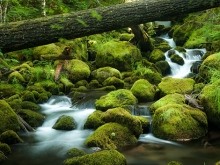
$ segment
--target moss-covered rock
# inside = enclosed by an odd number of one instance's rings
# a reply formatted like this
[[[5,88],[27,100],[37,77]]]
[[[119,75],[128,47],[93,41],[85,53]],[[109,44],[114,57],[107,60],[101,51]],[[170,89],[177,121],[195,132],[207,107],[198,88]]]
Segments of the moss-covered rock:
[[[140,120],[136,118],[127,111],[126,109],[118,107],[118,108],[109,109],[105,112],[102,115],[102,120],[106,122],[111,122],[118,123],[125,126],[137,137],[139,137],[140,134],[143,133],[142,126]]]
[[[175,161],[171,161],[166,165],[183,165],[181,162]]]
[[[161,73],[163,76],[167,75],[171,73],[171,69],[169,63],[166,61],[159,61],[154,64],[160,69]]]
[[[136,81],[133,85],[131,89],[131,91],[136,98],[141,102],[144,101],[153,101],[154,99],[154,97],[156,93],[155,87],[150,83],[146,80],[144,79],[140,79]]]
[[[1,133],[7,130],[12,130],[16,131],[20,130],[19,122],[16,114],[12,109],[9,104],[5,101],[4,100],[0,100],[0,124],[1,122],[0,127],[0,133]]]
[[[134,116],[134,118],[138,119],[141,123],[142,129],[144,134],[145,133],[149,133],[151,125],[150,120],[147,118],[143,116]]]
[[[69,158],[73,157],[77,157],[86,155],[86,152],[77,148],[72,148],[67,151],[67,155]]]
[[[21,104],[22,109],[29,109],[35,111],[39,111],[41,108],[39,105],[33,102],[27,101],[23,101]]]
[[[107,78],[103,83],[103,86],[109,86],[114,85],[116,88],[117,89],[125,87],[124,86],[124,81],[116,77],[111,77]]]
[[[120,153],[116,150],[104,150],[90,154],[85,155],[80,157],[71,158],[64,161],[64,165],[74,165],[78,164],[83,165],[126,165],[126,158]]]
[[[117,123],[106,123],[95,130],[95,132],[88,137],[85,142],[85,144],[89,147],[99,147],[102,149],[117,149],[123,147],[127,145],[135,144],[137,141],[137,139],[126,126],[123,126]]]
[[[36,86],[38,86],[42,87],[47,91],[54,95],[58,95],[61,88],[62,90],[62,87],[58,84],[52,80],[49,80],[45,79],[45,80],[35,83]]]
[[[90,70],[89,66],[84,62],[80,60],[72,59],[74,60],[69,60],[69,62],[64,65],[64,69],[68,72],[68,79],[74,82],[76,82],[80,80],[83,80],[89,78],[91,70],[90,72]]]
[[[199,138],[203,136],[207,133],[208,125],[207,119],[205,113],[197,109],[191,107],[187,105],[173,104],[168,104],[157,109],[154,114],[153,116],[152,123],[152,128],[153,134],[157,137],[164,139],[175,140],[188,140],[195,139]]]
[[[126,41],[118,41],[120,42],[114,41],[113,40],[98,46],[97,48],[96,63],[96,64],[98,67],[102,67],[109,66],[117,69],[121,71],[125,71],[132,70],[132,67],[135,62],[139,60],[141,60],[141,54],[138,48]]]
[[[168,94],[178,93],[183,94],[190,93],[194,90],[193,89],[195,82],[193,79],[189,78],[184,78],[182,79],[178,78],[166,77],[162,79],[161,83],[158,84],[159,90],[160,88],[161,96],[164,96]]]
[[[184,95],[176,93],[172,93],[174,94],[169,94],[163,97],[152,104],[151,103],[150,110],[153,115],[155,111],[159,108],[163,106],[165,106],[171,104],[181,104],[181,105],[185,103],[185,99]]]
[[[3,152],[1,150],[0,152],[0,163],[5,162],[3,161],[7,160],[7,158]]]
[[[165,57],[164,52],[159,49],[154,49],[151,53],[149,57],[149,60],[154,63],[156,62],[165,60]]]
[[[122,89],[118,89],[120,90],[113,91],[108,93],[108,94],[103,96],[95,102],[95,105],[96,109],[100,110],[105,111],[110,108],[126,106],[130,105],[134,105],[137,104],[137,100],[135,96],[134,96],[130,90]]]
[[[77,82],[76,81],[75,86],[76,88],[82,86],[88,87],[88,82],[85,80],[81,80]]]
[[[107,78],[111,77],[115,77],[121,79],[121,75],[120,71],[114,68],[110,67],[101,67],[103,68],[99,68],[95,70],[91,73],[92,78],[98,80],[99,83],[103,83]]]
[[[99,82],[98,80],[91,80],[88,85],[88,88],[91,89],[100,88],[102,86]]]
[[[17,133],[12,130],[8,130],[4,132],[0,135],[0,140],[2,143],[13,144],[22,143],[23,141],[17,134]]]
[[[24,77],[17,71],[12,72],[11,74],[9,74],[8,78],[8,82],[13,83],[15,82],[20,83],[24,83],[25,81]]]
[[[53,128],[59,130],[72,130],[76,128],[76,124],[74,118],[70,116],[63,115],[60,117],[59,118],[54,125]]]
[[[32,127],[38,127],[42,125],[44,121],[45,117],[41,114],[37,112],[27,109],[23,109],[18,112],[18,113],[24,121],[25,121]]]
[[[134,34],[126,33],[122,33],[120,36],[120,41],[130,41],[134,36]]]
[[[21,97],[23,101],[37,102],[36,101],[35,96],[33,92],[27,90],[23,92],[22,91],[22,96]]]
[[[11,149],[9,145],[5,143],[0,143],[0,151],[4,153],[4,155],[8,155],[11,154]]]
[[[204,108],[204,112],[205,111],[207,115],[208,121],[218,127],[220,127],[219,125],[220,123],[220,104],[219,100],[220,96],[220,80],[219,80],[217,81],[216,81],[212,84],[206,85],[203,89],[199,97]]]
[[[212,82],[219,79],[220,71],[219,73],[220,67],[220,53],[217,53],[213,54],[207,57],[202,63],[199,69],[199,76],[200,76],[202,81],[206,83],[211,81]]]
[[[1,83],[0,88],[0,98],[7,98],[12,96],[16,94],[20,94],[24,89],[22,85],[18,84],[5,84]]]
[[[102,118],[102,115],[104,112],[97,110],[95,111],[91,114],[89,115],[84,126],[85,129],[96,129],[100,126],[104,124],[105,124],[105,123]]]
[[[184,61],[183,58],[176,54],[172,54],[170,57],[170,60],[175,63],[180,65],[184,65]]]

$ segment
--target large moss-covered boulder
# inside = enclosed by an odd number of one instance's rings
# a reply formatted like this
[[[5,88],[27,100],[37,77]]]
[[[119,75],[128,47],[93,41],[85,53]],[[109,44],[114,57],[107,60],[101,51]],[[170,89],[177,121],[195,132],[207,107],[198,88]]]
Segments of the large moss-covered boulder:
[[[31,127],[38,127],[42,125],[44,121],[45,117],[41,114],[37,112],[27,109],[23,109],[18,112],[18,113],[24,121],[28,123]]]
[[[80,60],[72,59],[74,60],[69,60],[68,63],[67,62],[64,66],[64,69],[67,70],[68,74],[68,79],[74,82],[76,82],[80,80],[87,79],[90,75],[90,71],[91,73],[89,66],[84,62]]]
[[[95,102],[95,106],[97,110],[107,111],[105,110],[116,107],[120,107],[133,105],[137,104],[137,100],[135,96],[134,96],[130,90],[124,89],[118,89],[120,90],[113,91],[108,93],[108,94],[101,97]]]
[[[185,104],[186,105],[176,104],[168,104],[157,109],[154,114],[153,116],[152,123],[152,129],[153,133],[155,136],[163,139],[176,140],[178,141],[195,139],[199,138],[203,136],[207,133],[208,128],[208,124],[207,120],[206,115],[205,113],[197,109],[191,107]]]
[[[131,89],[131,91],[134,95],[140,102],[143,101],[153,101],[154,99],[154,97],[156,93],[155,87],[150,83],[146,80],[144,79],[140,79],[136,81],[133,85]]]
[[[99,83],[102,83],[107,79],[111,77],[115,77],[121,79],[121,74],[119,70],[111,67],[101,67],[103,68],[99,68],[93,71],[92,71],[91,75],[93,79],[95,79],[99,81]]]
[[[75,164],[84,165],[126,165],[126,158],[121,153],[116,150],[103,150],[101,151],[90,154],[83,155],[85,156],[71,158],[64,161],[64,165],[77,165]]]
[[[159,61],[154,64],[160,69],[158,70],[160,70],[162,75],[164,76],[170,74],[171,73],[171,69],[169,63],[166,61]]]
[[[96,59],[95,58],[97,67],[101,67],[110,66],[117,69],[121,71],[125,71],[132,70],[132,67],[135,62],[141,60],[141,56],[142,57],[139,49],[130,43],[126,41],[113,41],[113,40],[99,46],[97,50]]]
[[[126,109],[118,107],[118,108],[109,109],[105,112],[102,115],[102,120],[106,122],[113,122],[118,123],[125,126],[137,137],[139,137],[139,136],[142,132],[143,134],[142,125],[141,121],[137,118],[136,118],[132,115]]]
[[[123,147],[127,145],[131,145],[137,143],[137,138],[133,134],[127,127],[117,123],[106,123],[95,130],[95,132],[88,137],[85,142],[86,146],[91,147],[98,147],[102,149],[118,149]]]
[[[200,79],[206,82],[206,83],[210,81],[214,81],[219,79],[220,61],[220,53],[216,53],[214,54],[213,54],[207,57],[202,63],[199,69],[199,76],[202,78]]]
[[[184,95],[176,93],[172,93],[174,94],[169,94],[163,97],[152,104],[151,103],[150,110],[152,114],[159,108],[163,106],[165,106],[171,104],[183,104],[185,103],[185,99]]]
[[[116,87],[116,89],[119,89],[124,87],[124,81],[116,77],[110,77],[106,79],[103,83],[104,86],[111,86],[112,85]]]
[[[208,121],[218,127],[220,127],[220,93],[220,80],[216,81],[212,84],[206,85],[203,89],[200,96],[199,97],[204,108],[204,112],[205,111],[207,115]]]
[[[20,129],[18,118],[16,114],[6,101],[2,100],[0,100],[0,124],[1,122],[0,127],[0,133],[5,132],[3,131],[10,130],[19,131]]]
[[[13,144],[22,143],[23,141],[18,135],[17,133],[12,130],[8,130],[4,132],[0,135],[0,140],[2,143]]]
[[[194,90],[193,89],[195,82],[193,79],[189,78],[184,78],[182,79],[178,78],[166,77],[162,79],[161,83],[158,84],[158,86],[160,90],[161,96],[164,96],[168,94],[178,93],[183,94],[190,93]]]
[[[159,49],[154,49],[151,53],[149,57],[149,60],[154,63],[162,60],[165,60],[165,57],[164,52]]]
[[[59,130],[72,130],[76,128],[76,124],[74,118],[70,116],[63,115],[60,117],[59,118],[54,125],[53,128]]]

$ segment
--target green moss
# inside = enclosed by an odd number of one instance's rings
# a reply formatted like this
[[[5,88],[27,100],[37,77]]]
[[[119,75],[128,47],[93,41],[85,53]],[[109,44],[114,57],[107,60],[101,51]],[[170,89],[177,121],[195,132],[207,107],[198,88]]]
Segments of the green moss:
[[[135,97],[132,93],[131,91],[124,89],[118,89],[120,90],[113,91],[109,93],[108,94],[103,96],[95,102],[96,109],[100,110],[105,111],[110,108],[118,107],[122,106],[131,105],[135,105],[137,103],[137,99]]]
[[[18,99],[14,99],[10,101],[11,100],[6,100],[12,109],[16,112],[22,108],[21,103],[22,105],[22,101],[19,97]]]
[[[18,131],[20,129],[18,119],[16,114],[9,105],[6,101],[2,100],[0,100],[0,124],[1,122],[0,127],[0,133],[4,132],[5,131],[10,129],[16,131]]]
[[[136,137],[132,134],[128,128],[117,123],[108,123],[101,126],[97,129],[96,129],[94,133],[92,134],[86,139],[85,144],[89,147],[99,147],[103,149],[115,149],[123,147],[127,145],[135,144],[137,141]]]
[[[124,33],[123,32],[120,36],[120,41],[130,41],[134,36],[134,34]]]
[[[166,61],[159,61],[154,64],[159,68],[159,69],[162,75],[164,76],[170,74],[171,70],[169,63]]]
[[[133,85],[131,89],[131,91],[133,94],[140,102],[145,101],[153,101],[154,99],[154,97],[156,93],[156,91],[153,85],[146,80],[144,79],[140,79],[136,81]]]
[[[25,109],[21,110],[17,113],[22,117],[22,119],[25,121],[32,127],[38,127],[42,125],[44,121],[45,117],[41,114],[37,112],[31,110]]]
[[[103,83],[104,86],[109,86],[114,85],[117,89],[125,87],[124,86],[124,81],[116,77],[110,77],[106,79]]]
[[[41,108],[38,104],[28,101],[23,101],[21,104],[22,109],[29,109],[35,111],[39,111]]]
[[[153,116],[152,122],[152,126],[153,134],[157,137],[165,139],[176,140],[188,140],[195,139],[199,138],[203,136],[207,133],[208,125],[205,113],[197,109],[195,109],[187,105],[174,104],[170,104],[161,107],[156,110]]]
[[[7,160],[7,158],[1,150],[0,153],[0,163],[1,163],[6,160]]]
[[[8,130],[4,132],[0,135],[0,140],[2,143],[13,144],[22,143],[23,141],[17,134],[17,133],[12,130]]]
[[[184,95],[176,93],[172,93],[174,94],[169,94],[163,97],[155,102],[150,106],[150,110],[152,114],[159,108],[170,104],[183,104],[185,103],[185,99]]]
[[[76,128],[76,124],[74,118],[70,116],[63,115],[60,117],[59,118],[54,125],[53,128],[59,130],[72,130]]]
[[[79,157],[68,159],[64,161],[64,165],[72,165],[76,164],[85,165],[127,165],[126,160],[124,156],[122,154],[115,150],[104,150],[97,152],[90,154],[89,154]]]
[[[164,52],[159,49],[154,49],[151,53],[149,59],[150,61],[154,63],[158,61],[165,60],[165,57]]]
[[[11,154],[11,149],[9,145],[5,143],[0,143],[0,151],[4,153],[4,155],[8,155]]]
[[[89,90],[90,89],[93,89],[98,88],[102,86],[99,82],[98,80],[91,80],[88,85]]]
[[[171,61],[180,65],[184,65],[184,61],[183,58],[176,54],[172,54],[170,57]]]
[[[142,129],[144,134],[145,133],[149,133],[150,128],[151,126],[150,127],[151,124],[149,120],[150,119],[145,118],[147,117],[139,116],[134,116],[134,118],[138,119],[141,123]]]
[[[86,155],[86,152],[77,148],[72,148],[67,151],[67,155],[69,158],[73,157],[77,157]]]
[[[0,88],[0,98],[6,98],[14,95],[17,94],[21,93],[24,88],[19,84],[5,84],[1,83]]]
[[[69,61],[65,66],[64,64],[64,68],[68,73],[68,79],[74,82],[76,82],[80,80],[83,80],[89,78],[91,70],[90,72],[90,70],[89,66],[84,62],[83,61],[74,59],[75,60],[69,60]]]
[[[158,83],[158,86],[161,92],[161,96],[164,96],[168,94],[178,93],[183,94],[190,93],[194,90],[193,89],[195,82],[193,79],[187,78],[180,79],[178,78],[165,77],[165,79],[164,77],[159,85]]]
[[[220,53],[217,53],[213,54],[209,56],[204,60],[199,69],[199,74],[200,78],[203,82],[207,83],[211,81],[211,82],[215,82],[214,81],[219,79],[220,62]]]
[[[59,93],[61,86],[58,86],[60,85],[51,80],[47,80],[46,78],[46,80],[38,82],[39,83],[35,83],[36,86],[41,86],[42,87],[47,91],[54,95],[60,94]]]
[[[33,92],[29,91],[24,91],[22,94],[22,99],[23,101],[27,101],[36,102],[35,96]]]
[[[106,123],[102,120],[102,116],[103,112],[101,111],[97,110],[95,111],[91,114],[89,115],[86,122],[84,126],[85,129],[96,129],[100,126]]]
[[[167,164],[168,165],[184,165],[180,162],[176,161],[172,161]]]
[[[126,41],[118,41],[120,42],[114,41],[113,40],[98,46],[97,48],[96,63],[96,64],[99,68],[100,67],[110,66],[117,69],[121,71],[124,71],[131,70],[134,63],[137,61],[141,60],[141,54],[139,50],[135,46],[130,43]]]
[[[216,81],[212,84],[206,85],[203,89],[200,96],[199,97],[206,113],[208,118],[208,121],[213,124],[219,127],[220,121],[220,86],[220,80],[219,80],[217,81]]]
[[[17,71],[12,72],[10,75],[9,73],[8,80],[11,84],[12,83],[16,82],[19,83],[24,83],[25,81],[24,77]]]
[[[98,80],[99,83],[103,83],[107,78],[111,77],[115,77],[121,79],[121,75],[120,71],[114,68],[110,67],[104,67],[97,69],[92,72],[91,74],[92,78]]]

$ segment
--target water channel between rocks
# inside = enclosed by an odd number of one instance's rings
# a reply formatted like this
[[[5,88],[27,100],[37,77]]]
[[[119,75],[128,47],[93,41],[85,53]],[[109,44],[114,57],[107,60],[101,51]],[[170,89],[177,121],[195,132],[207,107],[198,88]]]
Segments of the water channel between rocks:
[[[88,98],[79,104],[72,103],[70,98],[66,96],[53,96],[45,103],[41,105],[42,111],[46,116],[45,122],[41,127],[37,128],[35,132],[32,132],[21,134],[21,136],[25,142],[24,143],[13,146],[13,152],[7,161],[4,162],[4,165],[49,165],[60,165],[66,157],[66,151],[69,149],[74,147],[85,150],[89,150],[84,145],[85,139],[94,131],[83,129],[84,124],[88,116],[95,110],[94,105],[95,99],[100,97],[100,93],[98,92],[91,91]],[[220,160],[219,154],[220,150],[219,148],[203,148],[200,141],[184,143],[184,144],[169,141],[156,138],[150,133],[148,134],[142,134],[139,138],[139,143],[135,146],[131,146],[121,152],[125,155],[128,165],[164,165],[173,160],[179,161],[186,165],[214,165],[214,163]],[[205,51],[204,49],[186,49],[186,53],[181,53],[175,50],[175,53],[182,57],[185,63],[182,67],[170,61],[168,55],[169,51],[165,52],[166,59],[171,67],[171,76],[181,78],[187,76],[190,72],[190,67],[193,62],[200,60]],[[59,131],[52,128],[57,119],[63,114],[74,117],[78,127],[72,131]],[[149,104],[139,104],[137,111],[134,111],[134,115],[140,115],[151,118],[148,108]],[[169,43],[172,48],[175,48],[175,44],[172,39],[168,38],[166,35],[161,37]]]

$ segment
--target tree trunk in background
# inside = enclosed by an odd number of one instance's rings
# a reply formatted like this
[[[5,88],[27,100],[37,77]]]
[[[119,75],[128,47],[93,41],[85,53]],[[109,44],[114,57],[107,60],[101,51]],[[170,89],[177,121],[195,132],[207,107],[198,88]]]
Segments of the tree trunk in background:
[[[220,0],[212,0],[210,1],[198,0],[145,0],[143,1],[135,2],[116,5],[107,7],[103,7],[92,9],[71,13],[29,20],[5,24],[0,25],[0,48],[3,52],[7,52],[56,42],[61,38],[71,39],[112,30],[131,26],[162,19],[167,18],[169,21],[169,17],[203,10],[211,8],[220,6]]]

